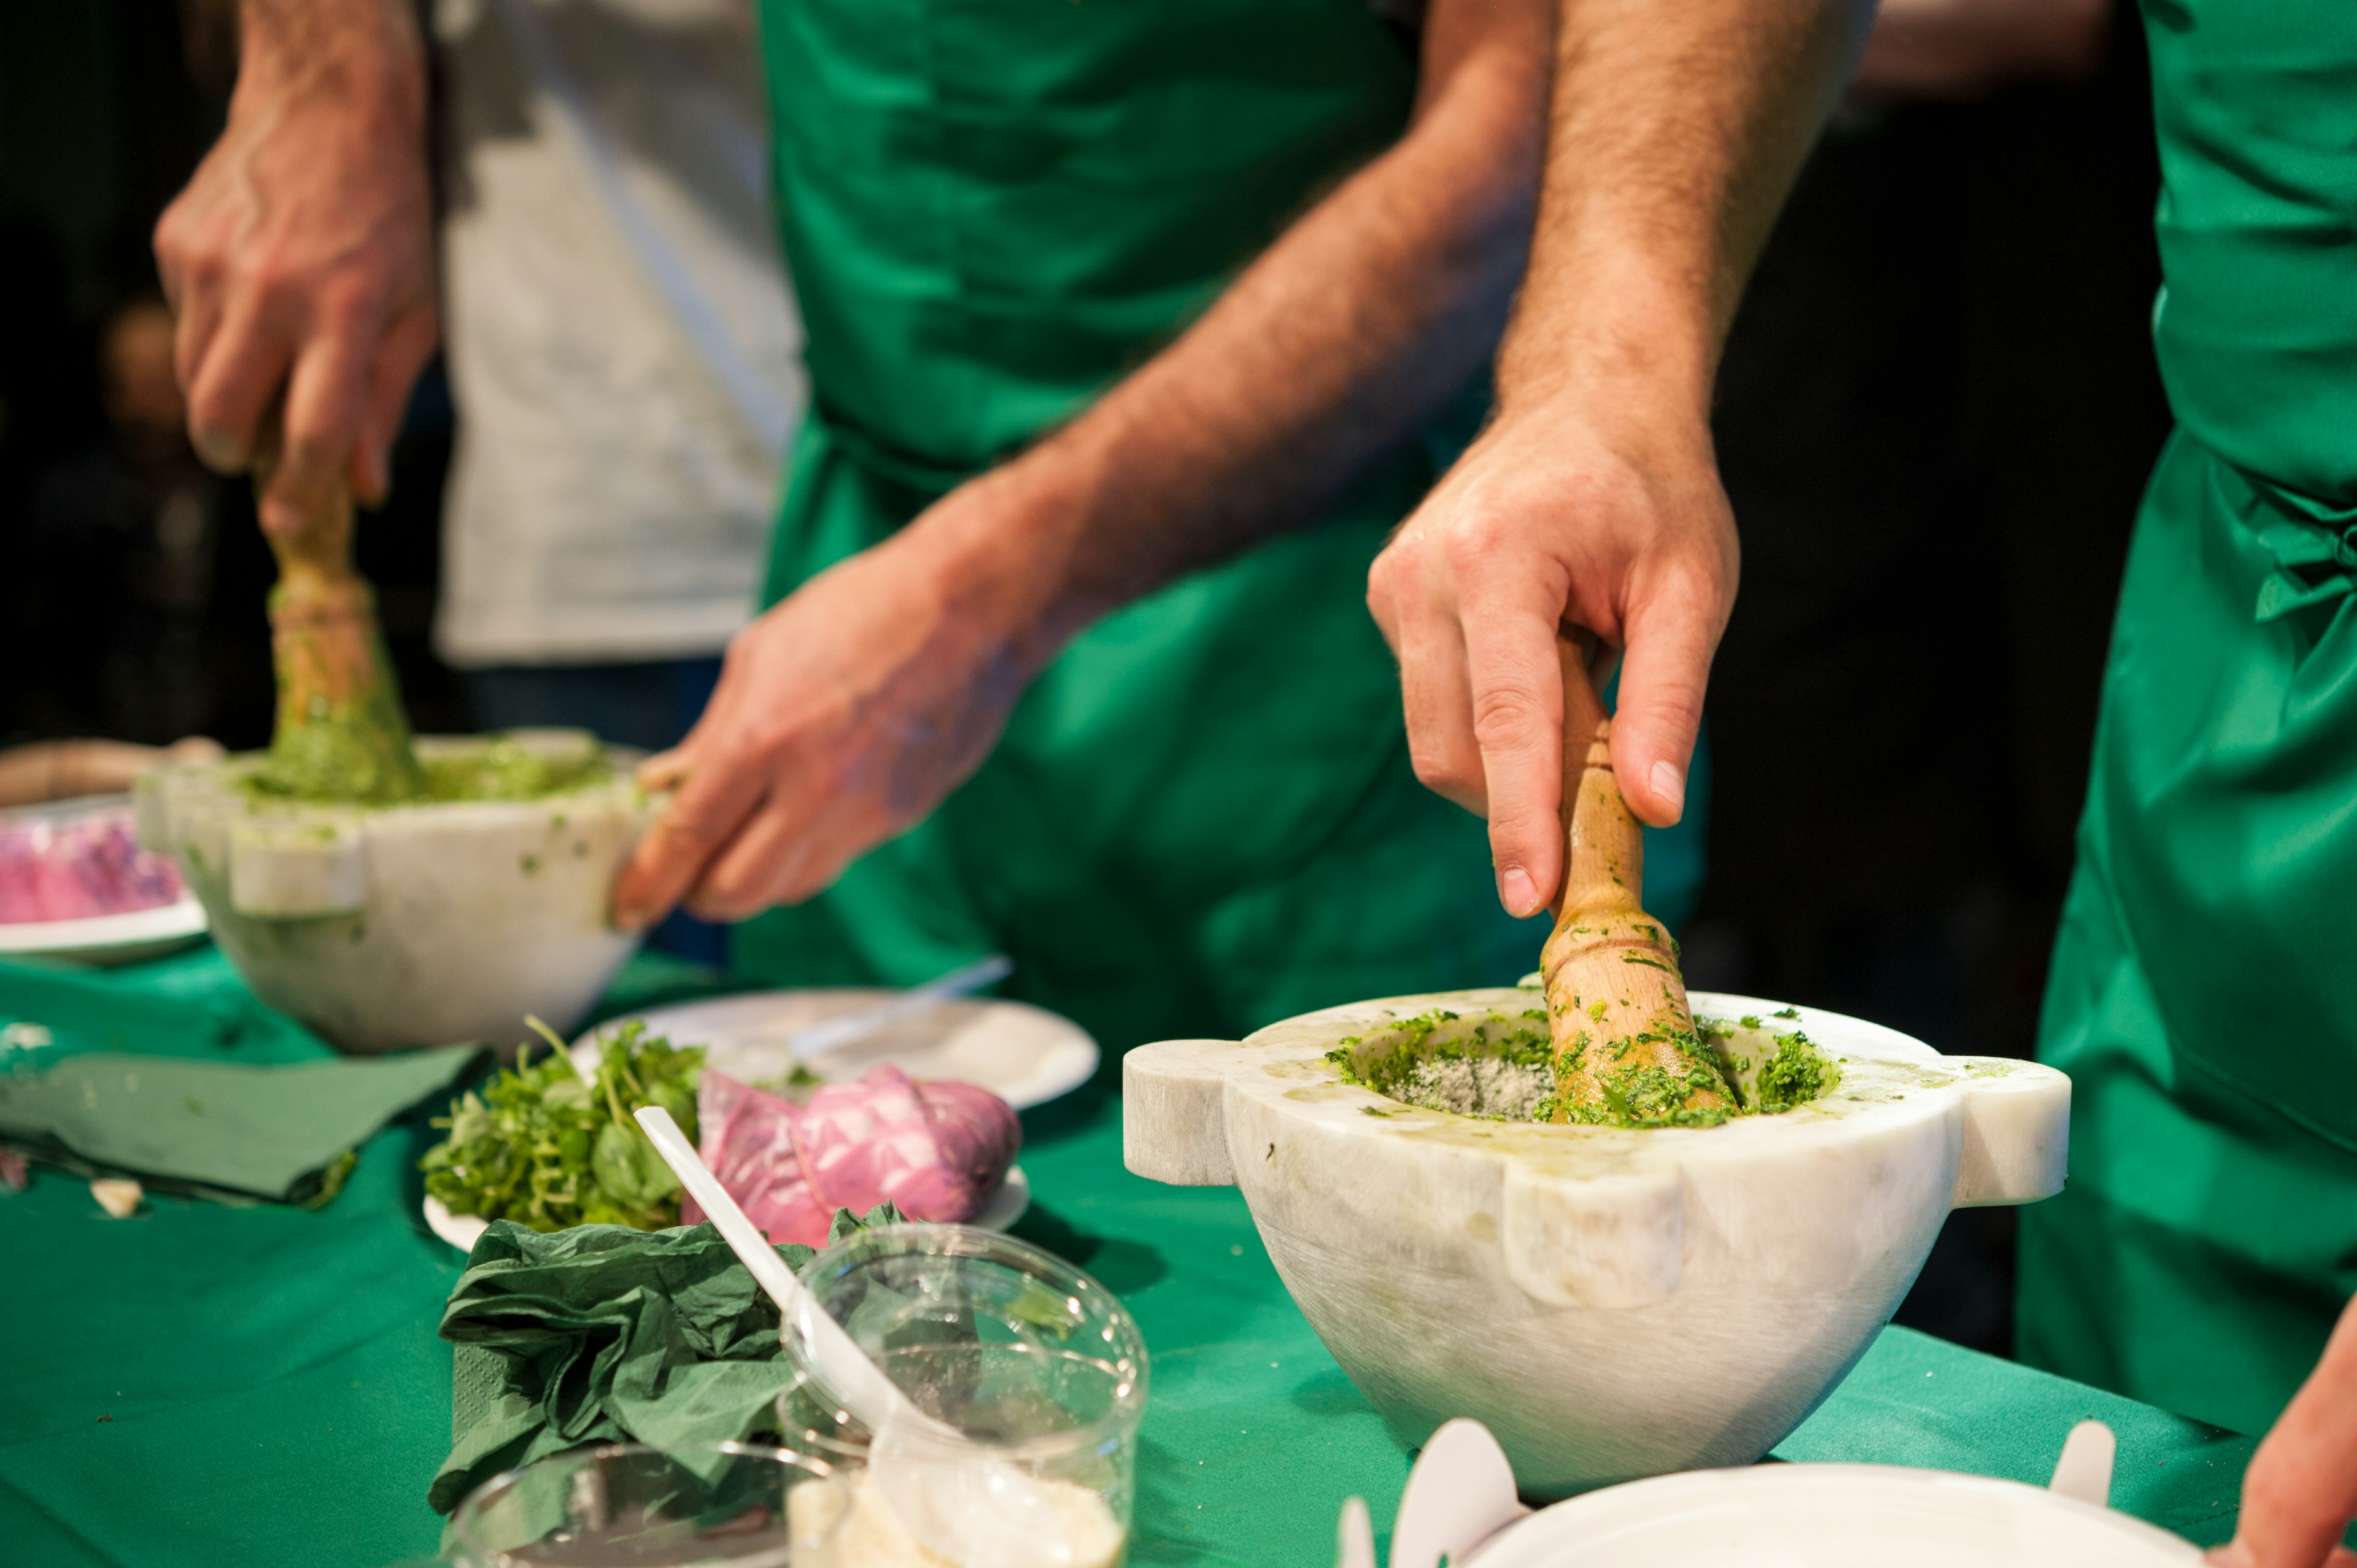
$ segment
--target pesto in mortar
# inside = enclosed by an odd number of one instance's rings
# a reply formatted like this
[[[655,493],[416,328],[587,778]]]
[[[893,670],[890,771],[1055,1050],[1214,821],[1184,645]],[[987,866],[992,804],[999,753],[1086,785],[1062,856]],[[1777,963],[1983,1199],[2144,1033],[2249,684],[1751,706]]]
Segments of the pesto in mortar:
[[[247,778],[244,786],[256,796],[310,802],[384,805],[431,802],[536,800],[605,779],[612,768],[601,747],[594,746],[570,755],[549,757],[500,736],[454,755],[427,755],[415,759],[419,777],[410,784],[393,772],[354,764],[368,752],[321,734],[338,725],[338,714],[317,717],[295,733],[283,730],[266,765]],[[286,747],[289,734],[318,736],[318,746]]]
[[[1552,1122],[1555,1110],[1555,1065],[1544,1007],[1533,1007],[1517,1015],[1501,1011],[1463,1015],[1438,1009],[1344,1041],[1326,1057],[1344,1080],[1421,1109],[1490,1120]],[[1694,1032],[1678,1031],[1682,1074],[1647,1064],[1602,1073],[1607,1105],[1577,1108],[1578,1123],[1635,1128],[1717,1125],[1734,1116],[1780,1113],[1820,1098],[1840,1083],[1840,1068],[1797,1029],[1778,1033],[1749,1016],[1738,1021],[1701,1019]],[[1699,1086],[1731,1095],[1734,1109],[1689,1110],[1684,1101]]]

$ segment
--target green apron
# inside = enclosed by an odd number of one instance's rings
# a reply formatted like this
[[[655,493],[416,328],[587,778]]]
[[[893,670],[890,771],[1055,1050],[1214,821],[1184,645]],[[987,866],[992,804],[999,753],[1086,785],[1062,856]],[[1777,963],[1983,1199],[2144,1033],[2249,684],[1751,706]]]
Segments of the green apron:
[[[2040,1055],[2074,1079],[2069,1190],[2023,1213],[2018,1352],[2029,1362],[2248,1434],[2265,1429],[2310,1368],[2357,1281],[2357,6],[2347,0],[2146,0],[2163,172],[2158,226],[2166,285],[2155,316],[2157,351],[2180,428],[2158,465],[2138,521],[2120,601],[2078,854],[2047,997]]]
[[[770,599],[888,535],[948,489],[1071,416],[1191,320],[1320,193],[1401,134],[1415,84],[1414,41],[1357,0],[762,0],[759,17],[776,123],[780,223],[807,329],[814,407],[791,456],[767,591]],[[1075,1017],[1108,1047],[1108,1073],[1129,1044],[1168,1036],[1230,1036],[1290,1013],[1372,994],[1512,981],[1533,965],[1543,930],[1510,920],[1496,907],[1482,823],[1418,787],[1408,766],[1394,668],[1362,602],[1370,560],[1456,449],[1438,429],[1373,472],[1325,518],[1120,610],[1081,637],[1021,700],[993,757],[925,822],[856,863],[824,896],[737,928],[731,956],[748,973],[787,983],[911,983],[995,948],[1017,962],[1009,992]],[[1658,852],[1657,895],[1674,913],[1699,883],[1699,843],[1691,832]]]

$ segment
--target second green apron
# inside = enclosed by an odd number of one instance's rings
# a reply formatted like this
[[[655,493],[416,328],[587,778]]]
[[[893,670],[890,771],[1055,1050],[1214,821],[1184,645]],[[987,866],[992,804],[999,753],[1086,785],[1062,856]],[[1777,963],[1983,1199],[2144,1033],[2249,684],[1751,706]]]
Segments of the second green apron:
[[[807,327],[814,411],[793,452],[767,592],[775,600],[834,561],[880,542],[942,493],[1072,414],[1180,329],[1324,190],[1398,136],[1415,83],[1414,39],[1353,0],[767,0],[759,12],[777,124],[780,222]],[[732,956],[750,974],[793,983],[908,983],[996,947],[1017,961],[1011,993],[1073,1016],[1110,1048],[1171,1036],[1232,1036],[1278,1016],[1359,997],[1512,980],[1533,966],[1541,934],[1497,908],[1482,823],[1419,787],[1408,765],[1394,668],[1362,603],[1368,564],[1456,449],[1438,430],[1383,466],[1327,516],[1118,611],[1082,636],[1024,697],[991,759],[928,821],[859,861],[818,900],[739,927]],[[1700,875],[1697,836],[1656,848],[1652,896],[1666,916],[1689,905]]]
[[[2247,1434],[2265,1430],[2308,1372],[2357,1282],[2357,8],[2341,0],[2147,0],[2164,180],[2158,221],[2165,284],[2155,338],[2179,430],[2158,467],[2136,529],[2119,607],[2074,877],[2050,982],[2040,1055],[2074,1079],[2070,1187],[2023,1214],[2019,1354],[2032,1363]]]

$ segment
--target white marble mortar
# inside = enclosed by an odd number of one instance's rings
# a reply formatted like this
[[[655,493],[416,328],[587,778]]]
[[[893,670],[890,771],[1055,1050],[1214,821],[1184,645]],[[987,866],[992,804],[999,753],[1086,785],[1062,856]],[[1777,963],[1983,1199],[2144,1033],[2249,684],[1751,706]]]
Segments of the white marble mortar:
[[[607,900],[615,875],[660,806],[630,780],[633,754],[617,753],[614,777],[534,800],[441,802],[370,809],[259,800],[239,784],[264,758],[253,754],[202,767],[167,768],[142,779],[136,795],[142,843],[172,853],[206,911],[216,940],[258,997],[302,1021],[339,1049],[361,1054],[476,1039],[510,1047],[523,1037],[527,1013],[569,1035],[637,941],[609,925]],[[521,745],[552,751],[596,744],[584,734],[550,731],[511,735]],[[421,756],[451,755],[487,744],[479,737],[419,736]]]
[[[1520,1013],[1542,1003],[1535,991],[1491,990],[1405,997],[1335,1008],[1272,1025],[1243,1041],[1175,1040],[1132,1050],[1124,1067],[1125,1162],[1133,1172],[1168,1183],[1239,1186],[1279,1273],[1321,1339],[1406,1445],[1419,1444],[1444,1420],[1470,1415],[1496,1434],[1526,1492],[1553,1497],[1668,1471],[1753,1463],[1801,1423],[1856,1362],[1911,1284],[1951,1208],[2028,1202],[2060,1191],[2065,1171],[2070,1081],[2055,1069],[2009,1059],[1947,1058],[1897,1032],[1835,1014],[1800,1008],[1795,1026],[1843,1066],[1844,1079],[1826,1098],[1781,1115],[1740,1118],[1717,1128],[1641,1131],[1493,1122],[1420,1110],[1344,1082],[1324,1057],[1345,1039],[1431,1010]],[[1697,1016],[1774,1014],[1774,1002],[1696,993]]]

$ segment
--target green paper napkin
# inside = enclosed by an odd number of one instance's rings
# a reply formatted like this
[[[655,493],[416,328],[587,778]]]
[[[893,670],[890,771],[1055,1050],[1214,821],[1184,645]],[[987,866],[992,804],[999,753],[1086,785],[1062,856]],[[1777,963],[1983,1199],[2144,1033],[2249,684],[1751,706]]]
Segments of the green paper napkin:
[[[792,1376],[780,1339],[780,1314],[710,1223],[650,1232],[597,1224],[544,1233],[500,1219],[479,1240],[446,1308],[439,1333],[453,1343],[453,1448],[431,1484],[427,1501],[446,1515],[482,1481],[500,1471],[586,1444],[630,1440],[656,1445],[743,1440],[775,1431],[774,1401]],[[829,1240],[900,1216],[888,1204],[861,1218],[838,1209]],[[811,1247],[789,1244],[776,1250],[797,1271],[817,1254]]]
[[[490,1056],[482,1047],[458,1046],[374,1058],[256,1065],[107,1051],[83,1051],[49,1065],[30,1065],[47,1053],[18,1051],[12,1070],[0,1071],[0,1142],[37,1159],[90,1176],[130,1175],[150,1187],[232,1203],[273,1200],[313,1208],[332,1198],[357,1158],[356,1148],[390,1120],[479,1070]]]

